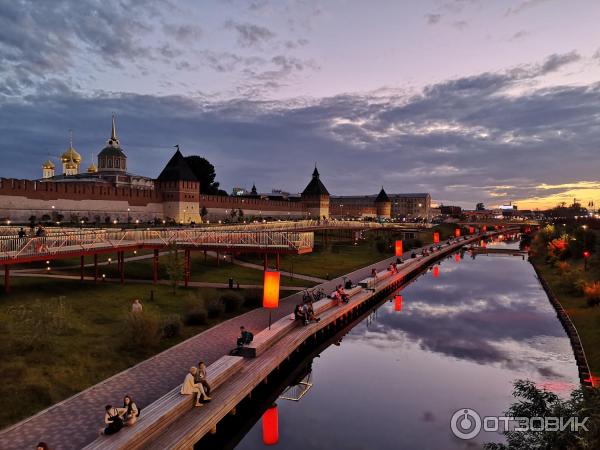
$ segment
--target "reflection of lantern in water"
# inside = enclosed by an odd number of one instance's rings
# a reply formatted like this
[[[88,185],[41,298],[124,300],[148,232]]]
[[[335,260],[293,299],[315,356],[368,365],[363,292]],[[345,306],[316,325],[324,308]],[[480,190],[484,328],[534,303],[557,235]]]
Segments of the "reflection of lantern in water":
[[[396,295],[395,297],[395,301],[394,310],[399,312],[400,311],[402,310],[402,304],[403,298],[402,300],[402,295]]]
[[[471,226],[470,228],[469,226],[469,234],[474,234],[475,230],[475,228]]]
[[[439,268],[436,264],[436,266],[434,266],[433,270],[433,274],[435,278],[438,278],[439,274]]]
[[[481,247],[486,248],[487,246],[487,245],[486,241],[482,240],[481,239],[480,245]]]
[[[455,256],[455,260],[456,262],[460,262],[461,258],[460,254],[458,253],[456,253]]]
[[[264,445],[270,446],[278,444],[279,439],[278,426],[278,416],[277,405],[274,404],[263,413],[262,421],[263,441]]]
[[[483,225],[482,230],[483,232],[487,232],[487,226],[485,225]]]
[[[460,228],[456,228],[455,231],[455,237],[460,237],[461,233]]]
[[[399,240],[395,241],[395,253],[396,257],[402,257],[403,251],[403,242],[402,240]]]
[[[439,244],[439,232],[434,232],[433,235],[433,243],[435,244]]]

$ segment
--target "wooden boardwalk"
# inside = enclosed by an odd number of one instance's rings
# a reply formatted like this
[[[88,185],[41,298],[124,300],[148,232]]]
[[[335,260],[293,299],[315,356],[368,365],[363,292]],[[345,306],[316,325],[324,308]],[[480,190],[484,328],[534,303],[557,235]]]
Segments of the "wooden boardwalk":
[[[363,289],[351,298],[349,303],[327,309],[320,315],[321,321],[305,326],[296,326],[279,338],[258,357],[245,360],[241,370],[233,375],[230,379],[212,393],[213,402],[201,408],[190,408],[156,438],[141,444],[130,442],[126,445],[112,446],[109,438],[102,438],[88,448],[125,449],[151,449],[155,450],[172,449],[190,449],[204,436],[217,428],[220,421],[228,414],[234,412],[237,405],[248,396],[259,384],[268,382],[269,375],[275,370],[293,353],[305,345],[310,345],[322,331],[336,328],[352,320],[377,301],[384,295],[391,293],[414,275],[424,270],[434,261],[481,237],[473,236],[444,246],[428,255],[410,259],[401,265],[398,273],[375,283],[372,289]],[[287,316],[279,321],[290,321]]]

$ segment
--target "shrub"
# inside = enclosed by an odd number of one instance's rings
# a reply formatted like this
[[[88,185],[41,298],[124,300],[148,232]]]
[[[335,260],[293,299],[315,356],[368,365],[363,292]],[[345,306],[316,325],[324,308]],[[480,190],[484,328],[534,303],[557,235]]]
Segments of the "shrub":
[[[133,313],[131,312],[127,314],[125,322],[125,329],[123,334],[125,341],[125,346],[137,349],[153,349],[159,344],[162,333],[161,325],[156,317],[146,312],[139,312]]]
[[[206,302],[206,310],[209,318],[216,318],[220,316],[224,311],[224,307],[223,303],[221,303],[220,299],[213,298]]]
[[[223,304],[225,311],[229,313],[234,312],[241,308],[244,302],[244,300],[242,296],[236,292],[227,292],[220,296],[220,302]]]
[[[250,290],[246,290],[243,295],[244,295],[244,306],[250,308],[254,308],[262,306],[262,291],[257,289],[252,289]]]
[[[171,338],[176,337],[180,335],[183,327],[183,323],[179,314],[171,314],[163,318],[162,325],[162,338]]]
[[[588,306],[595,306],[600,304],[600,282],[596,282],[586,283],[584,287],[584,292],[587,302]]]
[[[184,318],[185,324],[190,326],[203,325],[207,323],[208,316],[206,310],[202,307],[190,310],[185,313]]]

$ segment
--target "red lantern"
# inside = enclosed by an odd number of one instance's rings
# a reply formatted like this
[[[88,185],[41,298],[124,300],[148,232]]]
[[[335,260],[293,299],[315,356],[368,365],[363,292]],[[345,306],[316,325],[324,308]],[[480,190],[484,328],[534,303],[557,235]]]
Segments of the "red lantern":
[[[395,253],[396,257],[402,257],[403,251],[403,242],[402,240],[399,240],[395,241]]]
[[[436,266],[434,266],[433,271],[434,278],[438,278],[439,276],[439,268],[436,264]]]
[[[455,253],[455,258],[456,262],[460,262],[461,258],[459,253],[457,253],[456,255]]]
[[[278,426],[278,416],[277,405],[273,405],[264,412],[262,419],[263,442],[265,446],[270,446],[278,444],[279,439]]]
[[[457,237],[457,238],[461,236],[461,233],[460,228],[456,228],[455,231],[455,237]]]
[[[439,244],[439,232],[434,232],[433,235],[433,243],[435,244]]]
[[[487,226],[485,225],[483,225],[482,230],[483,232],[487,232]]]
[[[278,307],[279,299],[280,275],[280,271],[264,271],[263,307],[270,309]]]
[[[470,226],[472,227],[469,227],[469,234],[474,234],[475,230],[474,227]]]
[[[583,254],[584,258],[589,258],[590,254],[590,252],[588,251],[584,251]]]
[[[400,312],[402,309],[402,304],[403,298],[402,300],[402,295],[396,295],[395,298],[395,308],[394,306],[395,311]]]

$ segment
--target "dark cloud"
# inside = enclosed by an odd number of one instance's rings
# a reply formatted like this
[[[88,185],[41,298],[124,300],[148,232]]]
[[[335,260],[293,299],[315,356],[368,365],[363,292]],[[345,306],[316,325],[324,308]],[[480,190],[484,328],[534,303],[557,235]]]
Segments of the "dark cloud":
[[[342,95],[320,99],[271,102],[240,98],[232,101],[210,101],[183,97],[101,93],[86,97],[76,93],[69,82],[47,82],[44,92],[0,103],[0,167],[6,168],[0,176],[38,177],[47,152],[56,155],[65,148],[68,128],[76,130],[76,146],[85,157],[99,150],[106,139],[111,111],[117,111],[121,141],[128,154],[132,171],[155,177],[169,157],[172,145],[179,143],[186,153],[201,153],[215,164],[223,186],[248,185],[255,179],[260,190],[282,188],[293,192],[302,190],[316,160],[328,189],[336,194],[376,193],[383,182],[388,192],[429,191],[436,200],[472,207],[478,201],[496,205],[500,194],[503,201],[550,191],[535,189],[539,183],[557,184],[583,180],[598,180],[597,147],[600,140],[600,84],[521,89],[517,95],[513,89],[535,81],[534,77],[557,70],[577,58],[576,54],[554,55],[538,64],[498,73],[486,73],[431,85],[418,94]],[[244,86],[244,95],[264,91],[286,81],[282,74],[306,70],[302,62],[283,54],[263,62],[273,68],[258,71],[255,64],[232,57],[228,65],[220,54],[213,59],[225,72],[233,65],[240,65],[257,84]],[[15,89],[8,83],[2,89]]]
[[[432,25],[439,23],[442,17],[442,15],[440,14],[436,14],[430,13],[432,14],[426,14],[425,16],[427,24]]]
[[[275,37],[275,33],[265,27],[254,24],[244,23],[240,23],[229,19],[225,24],[225,28],[235,30],[237,34],[237,41],[240,46],[245,47],[254,47],[259,46],[265,42],[270,40]]]

